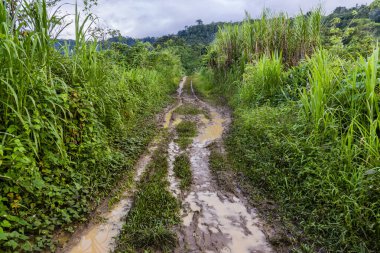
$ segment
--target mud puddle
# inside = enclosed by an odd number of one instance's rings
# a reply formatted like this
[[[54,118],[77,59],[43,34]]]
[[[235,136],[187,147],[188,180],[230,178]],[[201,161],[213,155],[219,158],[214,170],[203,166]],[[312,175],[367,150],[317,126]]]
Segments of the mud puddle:
[[[182,97],[183,89],[185,82],[186,84],[187,77],[185,76],[181,81],[177,90],[177,98],[178,100],[176,105],[170,110],[165,114],[164,119],[164,123],[163,127],[165,128],[169,128],[172,124],[172,119],[174,111],[178,108],[183,104]],[[178,124],[179,124],[178,120],[177,123]]]
[[[204,115],[200,115],[198,119],[199,133],[188,152],[190,156],[192,173],[193,173],[193,183],[191,189],[186,196],[183,196],[182,203],[182,224],[178,231],[179,239],[179,245],[174,252],[226,252],[238,253],[243,252],[272,252],[271,248],[267,242],[266,237],[261,228],[263,224],[257,216],[254,209],[247,209],[245,202],[242,197],[229,193],[224,193],[219,189],[213,178],[209,168],[209,160],[210,152],[207,145],[217,141],[221,141],[222,135],[224,131],[228,126],[230,122],[230,116],[221,110],[210,105],[198,99],[195,95],[192,86],[191,89],[194,94],[184,94],[183,104],[189,102],[203,108],[208,111],[210,117],[206,118]],[[169,148],[169,153],[174,157],[179,153],[178,148]],[[176,183],[168,177],[171,182],[171,188],[176,188]]]

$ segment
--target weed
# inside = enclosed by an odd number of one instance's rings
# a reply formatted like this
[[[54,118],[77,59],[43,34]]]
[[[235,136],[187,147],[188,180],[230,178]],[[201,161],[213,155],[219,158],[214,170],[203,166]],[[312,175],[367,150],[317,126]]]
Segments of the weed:
[[[129,250],[133,252],[145,250],[158,250],[168,252],[175,246],[177,241],[176,235],[171,228],[180,222],[179,213],[179,204],[177,200],[168,190],[168,184],[167,180],[168,170],[167,154],[164,147],[160,147],[152,156],[152,160],[148,165],[146,172],[144,173],[136,194],[133,206],[129,213],[121,234],[118,241],[116,252],[124,252]]]
[[[179,178],[181,182],[180,183],[180,188],[183,190],[188,190],[191,185],[192,179],[192,175],[190,159],[186,153],[183,153],[175,158],[174,165],[174,172],[177,178]]]
[[[218,151],[214,148],[212,148],[211,151],[209,160],[210,168],[213,172],[217,172],[226,171],[229,169],[227,165],[226,157],[220,152]]]
[[[181,149],[186,149],[192,142],[197,132],[197,126],[195,122],[189,121],[183,121],[176,126],[176,131],[178,135],[178,137],[176,140]]]
[[[182,115],[196,115],[203,114],[208,116],[208,114],[203,110],[199,108],[192,104],[183,104],[173,112]]]

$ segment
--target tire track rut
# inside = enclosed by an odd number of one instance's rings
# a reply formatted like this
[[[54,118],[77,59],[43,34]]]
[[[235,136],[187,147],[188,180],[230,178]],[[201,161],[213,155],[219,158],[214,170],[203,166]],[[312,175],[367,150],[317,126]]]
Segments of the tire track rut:
[[[210,154],[209,145],[215,142],[222,143],[222,135],[228,128],[231,121],[231,117],[228,110],[211,105],[201,100],[196,96],[191,81],[191,89],[184,89],[185,93],[179,93],[179,100],[181,105],[190,104],[198,108],[202,108],[210,116],[207,119],[203,114],[196,117],[199,133],[187,151],[190,157],[192,173],[193,173],[193,183],[189,192],[182,193],[182,217],[183,223],[178,229],[179,244],[175,251],[179,253],[188,252],[221,252],[226,253],[231,252],[235,253],[248,252],[273,252],[262,229],[263,223],[258,217],[254,209],[248,208],[245,200],[238,190],[234,193],[226,193],[220,190],[215,181],[209,167],[209,160]],[[172,115],[171,121],[176,123],[178,115]],[[171,188],[175,188],[175,184],[172,184]],[[186,90],[191,92],[191,94],[187,94]],[[170,149],[169,152],[174,151]]]

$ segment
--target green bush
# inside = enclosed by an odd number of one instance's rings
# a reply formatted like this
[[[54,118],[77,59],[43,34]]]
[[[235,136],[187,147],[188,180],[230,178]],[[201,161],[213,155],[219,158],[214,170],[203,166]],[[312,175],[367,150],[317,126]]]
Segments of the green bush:
[[[254,64],[248,64],[245,68],[242,84],[238,92],[238,103],[241,103],[241,106],[253,107],[269,100],[271,100],[275,97],[281,94],[283,86],[283,82],[284,76],[283,67],[281,61],[282,57],[274,53],[271,57],[263,56]]]

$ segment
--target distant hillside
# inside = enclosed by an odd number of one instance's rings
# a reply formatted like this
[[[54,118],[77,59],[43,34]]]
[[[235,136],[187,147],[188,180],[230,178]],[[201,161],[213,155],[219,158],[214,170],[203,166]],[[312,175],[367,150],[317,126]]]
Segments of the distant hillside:
[[[365,55],[370,52],[375,41],[380,38],[380,0],[378,0],[369,5],[359,5],[352,8],[340,7],[336,8],[333,12],[323,18],[323,27],[322,31],[323,43],[326,47],[335,50],[337,54],[341,50],[346,50],[355,54],[360,54]],[[181,57],[183,65],[189,74],[202,65],[201,56],[207,53],[207,46],[212,43],[219,28],[223,26],[227,22],[213,22],[209,24],[203,24],[202,20],[197,20],[195,25],[187,26],[176,34],[167,35],[159,37],[149,37],[138,39],[127,37],[116,37],[108,39],[104,44],[106,48],[111,43],[119,43],[131,46],[135,45],[139,41],[144,42],[148,42],[155,47],[167,47],[176,48],[177,52]],[[71,50],[74,46],[76,41],[70,40],[58,40],[56,46],[62,45],[67,42]]]
[[[69,48],[69,50],[72,50],[75,46],[75,40],[69,39],[58,39],[55,44],[55,48],[58,49],[67,44]]]
[[[182,39],[186,44],[193,45],[198,44],[207,45],[211,43],[214,39],[219,26],[221,26],[227,22],[213,22],[209,24],[205,24],[199,19],[197,25],[190,26],[186,26],[185,29],[180,31],[176,34],[166,35],[159,37],[147,37],[138,39],[130,37],[114,37],[107,40],[107,42],[115,42],[125,44],[131,46],[135,45],[138,41],[143,42],[148,42],[152,44],[156,43],[161,44],[169,40],[174,38],[178,38]],[[62,39],[57,40],[57,46],[62,45],[68,43],[70,48],[74,47],[76,41],[69,39],[70,40]]]
[[[185,27],[185,29],[178,32],[177,35],[180,38],[184,39],[185,42],[191,45],[194,44],[209,44],[215,39],[215,35],[217,32],[220,26],[222,26],[227,22],[220,22],[214,23],[214,22],[205,25],[201,20],[198,20],[198,24],[193,26]]]
[[[129,45],[130,46],[131,46],[135,45],[138,41],[143,42],[143,43],[148,42],[152,44],[156,41],[156,38],[154,37],[147,37],[140,39],[136,39],[129,37],[114,37],[109,39],[106,41],[113,43],[111,42],[116,42]]]
[[[120,43],[125,44],[131,46],[135,45],[138,41],[145,43],[146,42],[153,44],[155,43],[157,39],[153,37],[146,37],[141,39],[137,39],[129,37],[124,37],[120,36],[122,37],[115,37],[107,39],[107,41],[103,43],[107,48],[107,44],[114,43]],[[61,48],[59,47],[66,45],[64,44],[68,44],[70,50],[72,50],[75,46],[75,40],[69,39],[58,39],[55,45],[56,48]]]
[[[340,7],[336,8],[332,13],[324,18],[323,36],[324,40],[323,43],[328,47],[334,49],[336,53],[343,52],[345,50],[353,54],[368,55],[372,50],[373,45],[380,37],[380,1],[376,1],[369,5],[358,5],[352,8]]]

